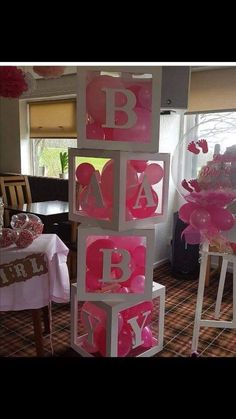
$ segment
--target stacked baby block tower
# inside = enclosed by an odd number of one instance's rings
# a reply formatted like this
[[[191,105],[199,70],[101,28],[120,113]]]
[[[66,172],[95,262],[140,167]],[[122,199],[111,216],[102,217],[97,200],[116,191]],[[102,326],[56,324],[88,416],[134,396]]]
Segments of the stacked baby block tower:
[[[162,67],[105,67],[78,67],[78,102],[77,106],[78,124],[78,148],[69,149],[69,188],[70,220],[79,222],[78,235],[77,283],[72,285],[71,322],[72,326],[71,345],[81,356],[109,357],[151,356],[162,350],[164,321],[165,287],[153,281],[153,271],[155,239],[155,224],[166,220],[169,177],[169,154],[159,152],[159,134],[161,79]]]

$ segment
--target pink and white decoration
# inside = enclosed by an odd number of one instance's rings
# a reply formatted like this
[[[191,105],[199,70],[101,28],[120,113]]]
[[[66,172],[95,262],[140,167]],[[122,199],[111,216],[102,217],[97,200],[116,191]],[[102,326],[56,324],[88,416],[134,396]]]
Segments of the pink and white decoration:
[[[69,219],[82,223],[78,229],[77,284],[72,285],[72,305],[71,309],[72,327],[71,346],[83,356],[151,356],[162,349],[163,339],[165,287],[153,282],[154,247],[155,243],[155,224],[166,220],[169,177],[169,154],[159,152],[159,129],[162,68],[158,67],[113,67],[109,68],[93,67],[78,68],[78,141],[76,149],[69,149]],[[156,319],[159,324],[155,333],[152,329],[153,299],[159,297],[159,302]],[[78,314],[78,301],[84,301],[80,305],[82,313]],[[83,329],[82,336],[78,336],[78,321],[80,321],[79,334]]]

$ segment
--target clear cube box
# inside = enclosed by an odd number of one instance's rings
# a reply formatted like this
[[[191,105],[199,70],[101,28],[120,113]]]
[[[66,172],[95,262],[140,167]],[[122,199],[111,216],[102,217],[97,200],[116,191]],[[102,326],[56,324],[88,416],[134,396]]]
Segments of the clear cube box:
[[[98,225],[103,228],[107,228],[119,231],[123,231],[134,228],[142,228],[149,227],[166,220],[167,216],[167,205],[168,199],[170,155],[166,153],[131,153],[111,150],[107,151],[97,150],[82,150],[72,147],[69,151],[69,218],[74,221],[89,225]]]
[[[148,301],[144,300],[138,303],[109,301],[92,302],[78,302],[77,295],[77,284],[72,284],[71,291],[71,347],[78,353],[84,357],[149,357],[155,355],[163,349],[164,320],[165,310],[165,286],[153,282],[152,293],[152,299]]]
[[[77,108],[78,148],[91,148],[95,149],[152,152],[158,152],[159,148],[159,128],[161,97],[162,67],[137,67],[121,66],[103,67],[90,66],[88,67],[77,67],[78,81],[78,95]]]
[[[153,228],[147,229],[139,229],[123,232],[115,232],[111,230],[106,230],[94,227],[88,227],[81,225],[78,228],[77,255],[77,270],[78,300],[85,301],[113,300],[128,301],[133,301],[150,300],[152,297],[152,288],[154,255],[155,231]]]

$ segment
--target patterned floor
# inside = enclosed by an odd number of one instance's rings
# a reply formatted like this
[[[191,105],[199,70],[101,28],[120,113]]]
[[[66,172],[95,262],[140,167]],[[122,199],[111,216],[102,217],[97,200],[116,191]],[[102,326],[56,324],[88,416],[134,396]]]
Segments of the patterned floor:
[[[154,280],[166,286],[166,300],[164,346],[163,350],[156,355],[159,357],[189,357],[191,352],[191,343],[198,281],[194,280],[182,280],[173,278],[170,273],[170,269],[169,265],[165,265],[154,272]],[[0,357],[35,357],[36,353],[34,343],[33,328],[30,314],[26,311],[19,312],[10,312],[0,313]],[[51,345],[53,348],[53,356],[58,357],[70,357],[79,356],[70,346],[70,304],[53,304],[52,311],[52,337],[44,335],[45,354],[50,357],[52,356]],[[201,330],[198,350],[200,357],[236,357],[236,331],[227,329],[209,328],[202,328]],[[204,313],[203,318],[211,318],[213,313],[216,296],[218,281],[216,277],[205,291],[204,302]],[[232,317],[232,277],[229,273],[226,280],[222,306],[222,314],[221,319],[230,320]]]

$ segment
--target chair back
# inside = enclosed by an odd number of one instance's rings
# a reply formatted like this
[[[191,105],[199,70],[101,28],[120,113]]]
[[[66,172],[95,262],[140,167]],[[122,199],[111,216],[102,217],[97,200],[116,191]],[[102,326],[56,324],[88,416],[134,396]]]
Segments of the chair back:
[[[3,198],[3,202],[8,205],[13,206],[23,205],[25,203],[30,204],[32,200],[28,177],[23,175],[15,176],[6,176],[0,177],[0,194]]]
[[[20,206],[26,203],[27,204],[31,203],[32,201],[31,193],[29,184],[28,177],[23,175],[18,175],[14,176],[6,176],[0,177],[0,194],[3,198],[3,204],[11,206]],[[8,210],[4,210],[4,225],[7,227],[10,223],[10,214]]]

